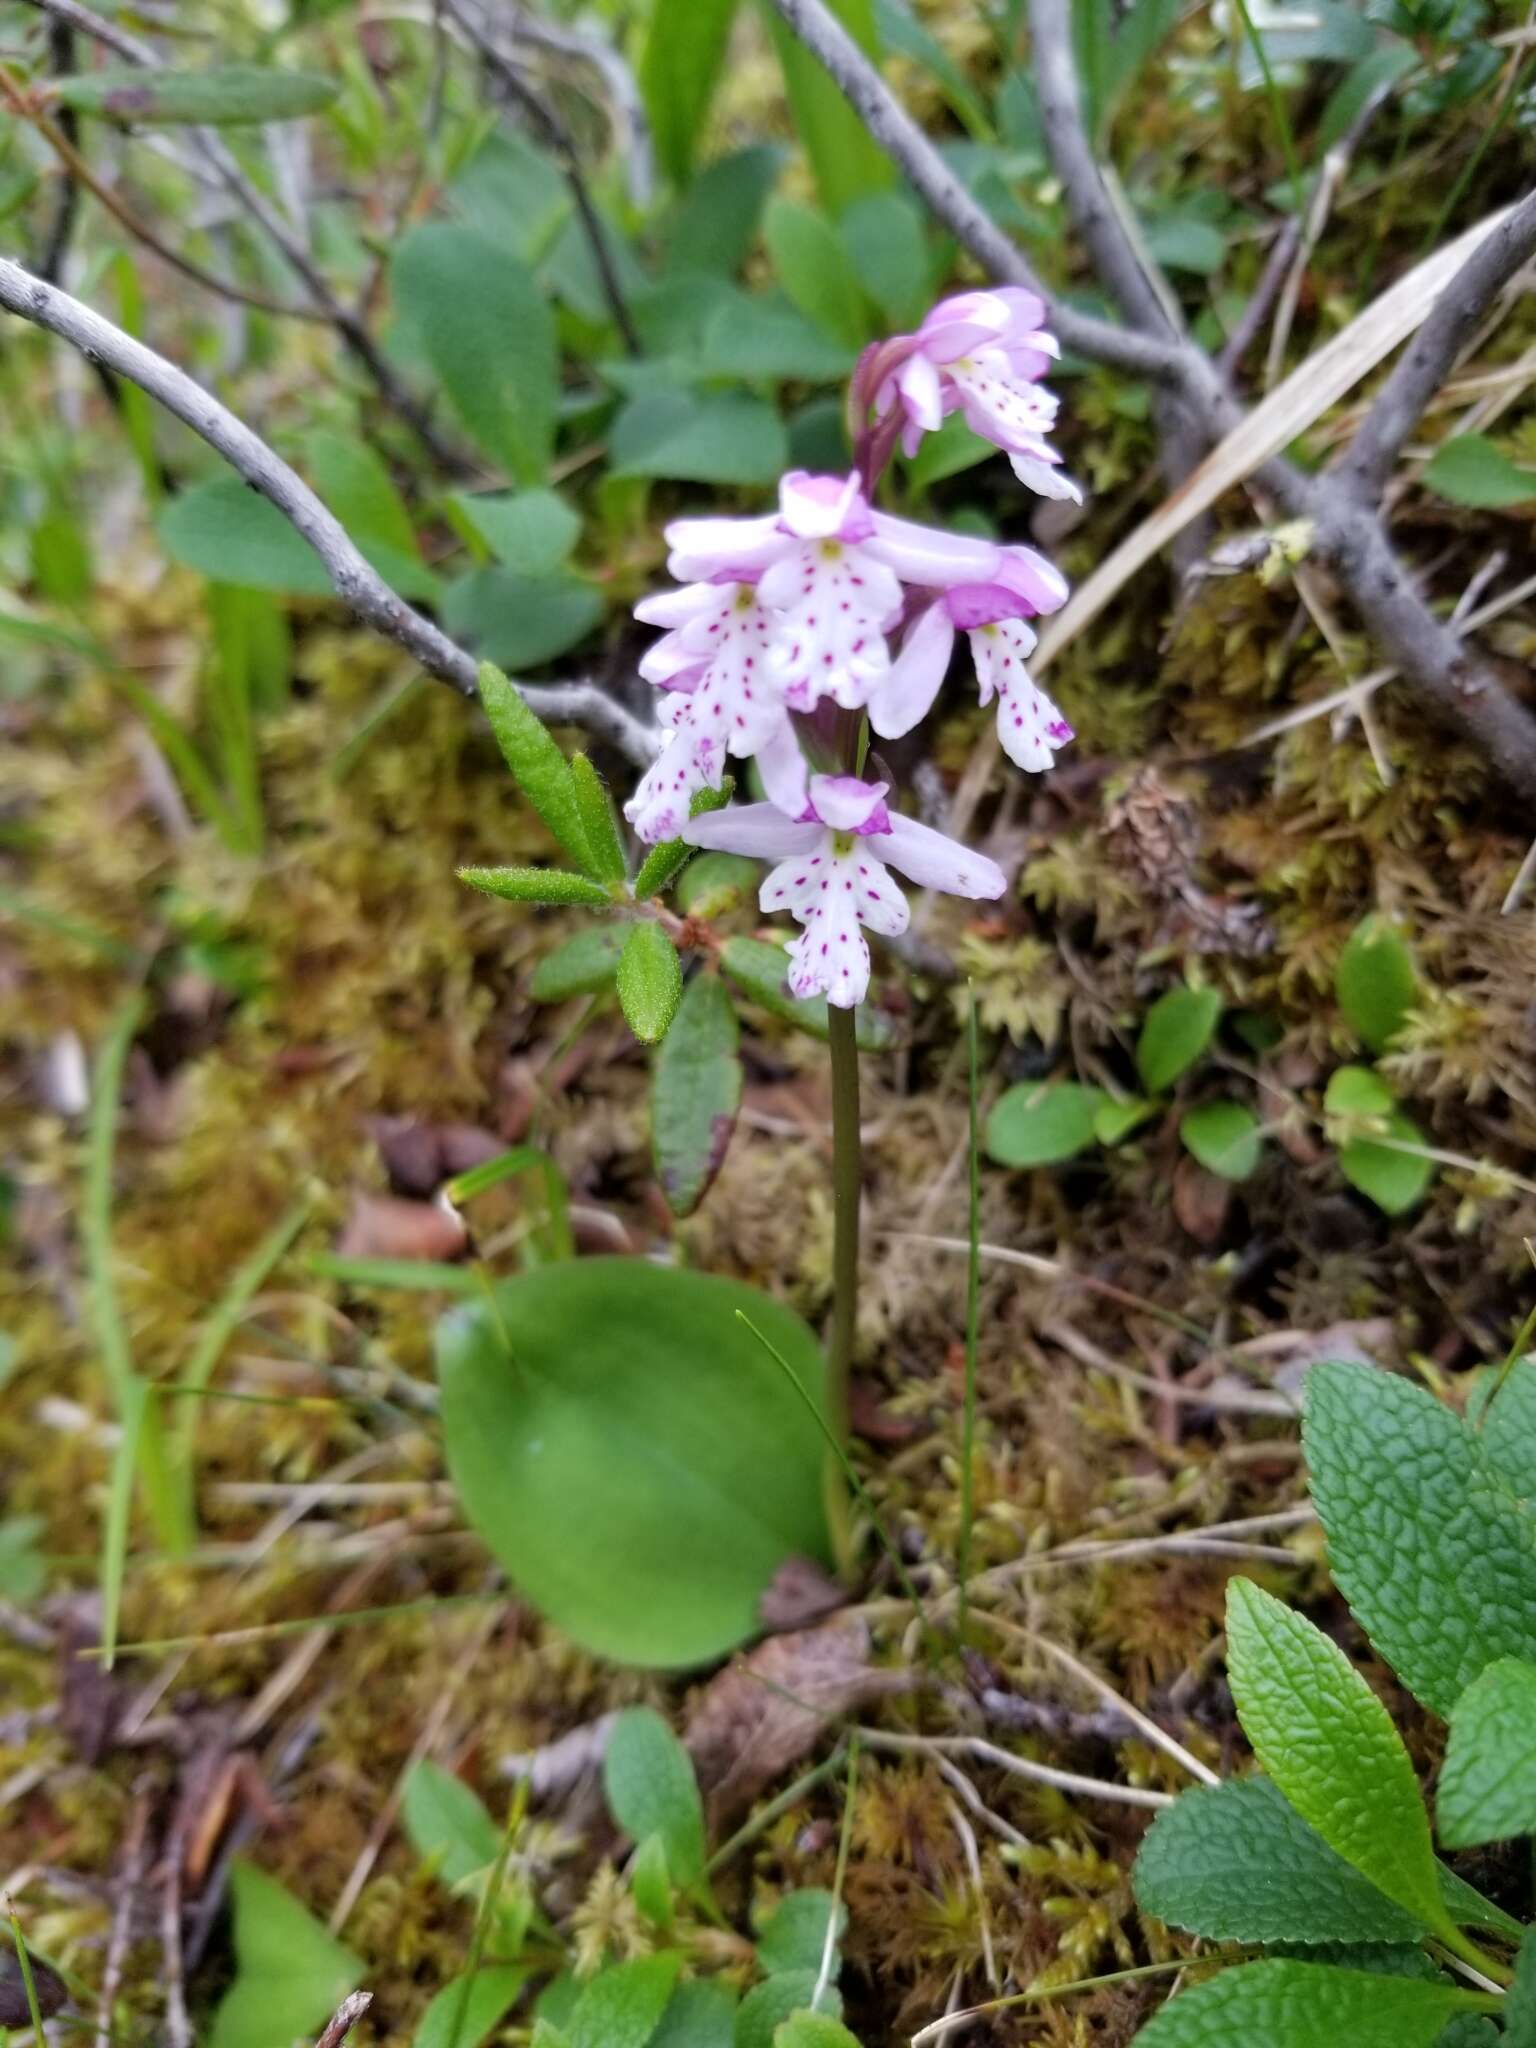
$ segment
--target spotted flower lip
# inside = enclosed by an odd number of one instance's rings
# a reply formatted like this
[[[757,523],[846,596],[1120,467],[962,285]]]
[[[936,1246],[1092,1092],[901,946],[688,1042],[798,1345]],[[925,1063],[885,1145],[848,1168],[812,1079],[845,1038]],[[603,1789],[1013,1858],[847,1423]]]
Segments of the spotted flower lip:
[[[861,927],[892,937],[908,928],[909,906],[888,871],[894,867],[916,883],[972,899],[994,899],[1004,893],[1007,879],[993,861],[886,807],[887,786],[853,776],[811,777],[805,811],[792,819],[769,803],[732,807],[691,820],[682,835],[694,845],[772,859],[777,863],[762,884],[758,903],[765,912],[787,909],[804,927],[789,956],[788,986],[796,996],[824,995],[836,1007],[854,1007],[867,993],[871,961]]]

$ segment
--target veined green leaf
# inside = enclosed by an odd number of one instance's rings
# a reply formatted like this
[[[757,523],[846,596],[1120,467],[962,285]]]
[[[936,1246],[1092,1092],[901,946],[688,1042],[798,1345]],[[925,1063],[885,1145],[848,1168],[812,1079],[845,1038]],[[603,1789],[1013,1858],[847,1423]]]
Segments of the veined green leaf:
[[[1521,1659],[1501,1658],[1487,1666],[1465,1691],[1451,1712],[1449,1741],[1437,1791],[1436,1813],[1440,1837],[1448,1848],[1463,1848],[1536,1832],[1536,1665]]]
[[[666,1035],[683,995],[681,965],[675,945],[659,925],[646,919],[632,924],[619,960],[616,979],[621,1007],[633,1033],[644,1043],[657,1043]]]
[[[614,1819],[637,1844],[654,1835],[662,1841],[669,1875],[685,1888],[698,1883],[704,1875],[705,1840],[703,1807],[691,1758],[673,1731],[653,1708],[635,1705],[622,1711],[613,1725],[604,1755],[603,1776],[606,1799]]]
[[[651,1089],[652,1145],[658,1179],[672,1213],[685,1217],[696,1208],[719,1169],[734,1130],[743,1088],[735,1005],[717,975],[700,973],[690,982],[655,1059]]]
[[[1170,1999],[1136,2037],[1140,2048],[1347,2048],[1430,2048],[1467,1995],[1453,1986],[1276,1958],[1231,1969]]]

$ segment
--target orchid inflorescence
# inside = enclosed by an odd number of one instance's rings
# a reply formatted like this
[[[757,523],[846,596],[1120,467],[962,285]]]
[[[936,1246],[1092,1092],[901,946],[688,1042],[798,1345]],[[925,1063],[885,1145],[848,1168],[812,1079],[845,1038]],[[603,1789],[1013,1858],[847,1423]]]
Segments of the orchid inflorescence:
[[[1073,733],[1027,669],[1036,638],[1028,621],[1061,607],[1069,591],[1063,576],[1035,549],[926,527],[874,509],[874,488],[899,439],[909,454],[956,409],[975,432],[1007,451],[1022,482],[1049,497],[1078,496],[1047,440],[1058,402],[1038,381],[1058,352],[1038,297],[1020,289],[962,293],[935,305],[916,331],[866,348],[850,383],[855,466],[847,477],[794,471],[780,481],[778,511],[758,517],[680,519],[666,528],[670,571],[682,587],[643,600],[636,617],[667,630],[640,661],[641,674],[663,691],[666,744],[625,810],[642,840],[673,840],[775,860],[759,896],[762,910],[788,909],[804,928],[790,955],[789,988],[851,1009],[866,995],[871,962],[861,927],[892,937],[907,929],[908,903],[888,872],[970,899],[1000,897],[1006,879],[995,863],[888,807],[889,784],[859,775],[862,719],[884,739],[908,733],[934,704],[960,630],[968,634],[983,705],[996,699],[999,742],[1018,767],[1042,770]],[[700,791],[721,789],[728,757],[755,759],[767,800],[691,815]]]

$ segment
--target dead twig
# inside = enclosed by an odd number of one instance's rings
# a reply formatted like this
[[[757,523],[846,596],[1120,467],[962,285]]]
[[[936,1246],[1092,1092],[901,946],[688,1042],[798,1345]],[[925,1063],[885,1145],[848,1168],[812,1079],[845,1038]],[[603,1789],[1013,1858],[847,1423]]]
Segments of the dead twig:
[[[372,1993],[358,1990],[347,1997],[318,2038],[315,2048],[338,2048],[372,2003]]]

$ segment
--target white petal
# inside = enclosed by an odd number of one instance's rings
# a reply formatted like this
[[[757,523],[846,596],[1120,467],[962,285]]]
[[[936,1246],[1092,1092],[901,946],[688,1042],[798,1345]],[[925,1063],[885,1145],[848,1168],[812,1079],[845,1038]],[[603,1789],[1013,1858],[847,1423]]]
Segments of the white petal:
[[[1039,773],[1052,765],[1055,751],[1073,738],[1073,732],[1050,697],[1035,683],[1021,664],[1007,671],[996,671],[999,681],[997,719],[998,739],[1011,760],[1022,769]]]
[[[963,897],[989,899],[1000,897],[1006,889],[1006,879],[1001,869],[992,861],[912,819],[892,813],[889,834],[880,836],[874,843],[881,858],[919,884]]]
[[[1010,454],[1011,465],[1016,476],[1029,488],[1044,497],[1082,503],[1082,490],[1062,468],[1022,453],[1015,452]]]
[[[897,374],[896,382],[905,404],[908,419],[925,431],[933,431],[941,425],[943,416],[939,375],[932,361],[922,352],[910,357]]]
[[[746,805],[733,805],[695,817],[685,825],[680,835],[696,847],[736,852],[759,858],[777,859],[815,849],[826,829],[814,820],[802,822],[786,816],[769,802]]]
[[[860,922],[870,930],[887,937],[899,935],[909,927],[910,913],[906,899],[884,865],[870,850],[870,841],[860,842],[848,858],[855,869],[855,902]]]
[[[769,657],[770,670],[792,709],[809,711],[826,696],[848,709],[863,707],[873,684],[887,672],[890,653],[884,636],[887,621],[899,615],[902,597],[896,578],[862,546],[817,542],[797,545],[795,554],[772,567],[758,587],[763,606],[778,612]]]
[[[792,723],[786,714],[781,713],[770,734],[756,745],[754,752],[766,794],[775,808],[797,819],[808,804],[808,766]]]
[[[671,552],[668,565],[671,574],[680,582],[704,582],[731,577],[752,582],[761,571],[795,543],[780,530],[776,515],[769,514],[750,519],[718,518],[684,519],[670,523],[663,531]]]
[[[876,511],[873,516],[875,532],[863,551],[880,559],[904,584],[940,589],[958,583],[984,583],[993,580],[1002,552],[998,544],[981,538],[941,531]]]
[[[871,726],[881,737],[897,738],[911,730],[928,712],[942,684],[953,649],[954,628],[941,602],[933,604],[914,621],[886,678],[872,691],[868,708]]]
[[[829,842],[824,835],[817,847],[779,863],[765,878],[759,893],[759,908],[766,913],[785,909],[798,916],[810,911],[819,897],[827,893],[826,885],[833,865]]]
[[[709,583],[691,583],[679,588],[656,592],[641,600],[634,608],[634,615],[640,622],[671,629],[687,623],[701,613],[709,611],[718,605],[721,593],[718,587]]]
[[[833,1005],[847,1009],[856,1006],[867,992],[871,959],[853,909],[851,895],[810,911],[806,928],[790,952],[789,987],[794,995],[805,997],[823,993]]]
[[[693,731],[678,715],[676,727],[658,759],[649,767],[623,811],[643,843],[653,844],[679,836],[687,824],[692,796],[705,787],[720,787],[724,751],[714,741]]]
[[[866,782],[855,776],[818,774],[810,779],[810,801],[819,819],[827,826],[839,832],[857,833],[884,810],[883,800],[890,784]]]

